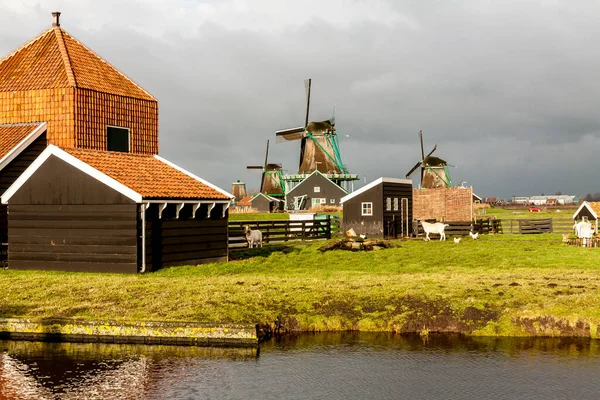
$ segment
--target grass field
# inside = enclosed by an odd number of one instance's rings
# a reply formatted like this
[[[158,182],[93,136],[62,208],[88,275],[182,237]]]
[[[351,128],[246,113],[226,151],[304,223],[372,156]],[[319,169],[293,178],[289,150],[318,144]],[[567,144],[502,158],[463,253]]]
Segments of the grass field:
[[[270,324],[277,320],[290,330],[348,330],[412,332],[451,331],[480,335],[524,336],[533,335],[555,336],[562,335],[599,337],[600,311],[600,249],[577,248],[561,244],[559,235],[538,235],[485,235],[475,242],[466,236],[458,245],[450,238],[445,242],[416,240],[397,242],[397,248],[368,252],[333,251],[322,253],[317,250],[324,241],[286,246],[271,246],[232,253],[230,262],[192,267],[177,267],[137,276],[0,270],[0,317],[76,317],[92,319],[232,322]]]
[[[506,208],[494,207],[485,209],[485,214],[477,213],[477,217],[489,217],[506,220],[507,219],[539,219],[550,218],[571,219],[577,208],[571,206],[567,207],[546,208],[540,206],[541,212],[529,212],[528,207],[512,208]]]

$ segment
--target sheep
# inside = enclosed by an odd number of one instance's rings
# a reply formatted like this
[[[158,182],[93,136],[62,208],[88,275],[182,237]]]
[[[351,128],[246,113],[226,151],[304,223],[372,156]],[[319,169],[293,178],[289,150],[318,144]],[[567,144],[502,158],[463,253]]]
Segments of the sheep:
[[[262,235],[261,231],[257,230],[251,230],[250,226],[246,225],[244,228],[245,235],[248,242],[248,247],[251,248],[257,247],[259,244],[262,249]]]
[[[426,234],[426,238],[425,239],[426,241],[430,240],[429,238],[429,234],[432,233],[439,234],[440,236],[440,241],[446,239],[444,231],[445,227],[450,225],[439,222],[433,223],[429,223],[424,221],[420,221]]]

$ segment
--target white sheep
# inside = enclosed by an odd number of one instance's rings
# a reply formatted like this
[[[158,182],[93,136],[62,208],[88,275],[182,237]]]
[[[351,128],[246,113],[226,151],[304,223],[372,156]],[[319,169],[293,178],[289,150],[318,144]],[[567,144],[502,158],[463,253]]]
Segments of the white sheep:
[[[261,231],[257,230],[251,230],[250,226],[246,225],[244,228],[245,233],[249,248],[259,247],[258,246],[258,244],[261,248],[263,243],[262,240],[262,235]]]
[[[420,221],[426,234],[426,238],[425,239],[426,241],[430,240],[429,235],[431,233],[439,234],[440,236],[440,241],[446,239],[444,230],[446,226],[449,226],[449,224],[445,224],[440,222],[433,223],[429,223],[424,221]]]

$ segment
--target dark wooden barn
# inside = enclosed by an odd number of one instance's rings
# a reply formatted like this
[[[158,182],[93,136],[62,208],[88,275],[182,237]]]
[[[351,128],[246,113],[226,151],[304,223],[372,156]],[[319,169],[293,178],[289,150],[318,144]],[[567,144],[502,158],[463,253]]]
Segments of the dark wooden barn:
[[[251,208],[264,213],[269,213],[284,209],[283,208],[283,200],[279,199],[266,195],[262,193],[258,193],[253,196],[250,201],[251,205]]]
[[[340,199],[343,205],[343,222],[345,230],[353,229],[357,235],[364,234],[370,237],[395,237],[407,236],[412,233],[412,181],[408,179],[387,178],[382,177]]]
[[[228,259],[228,208],[232,200],[231,195],[158,156],[75,149],[61,149],[50,144],[2,196],[2,203],[8,206],[8,268],[13,269],[34,269],[133,273],[154,270],[165,266],[197,264]]]
[[[286,209],[291,210],[307,210],[313,207],[322,206],[340,206],[340,199],[348,194],[344,189],[328,178],[322,172],[315,171],[286,193]]]

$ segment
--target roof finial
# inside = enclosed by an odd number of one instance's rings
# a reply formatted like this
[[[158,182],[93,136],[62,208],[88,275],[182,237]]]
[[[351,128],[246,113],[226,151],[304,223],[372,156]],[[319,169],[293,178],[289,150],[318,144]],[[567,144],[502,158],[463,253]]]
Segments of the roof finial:
[[[53,20],[52,26],[55,27],[60,27],[60,23],[59,20],[61,13],[62,12],[52,12]]]

